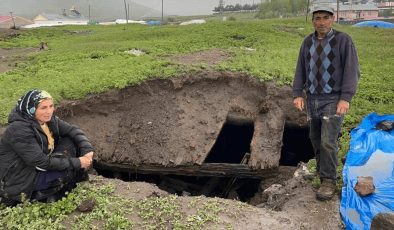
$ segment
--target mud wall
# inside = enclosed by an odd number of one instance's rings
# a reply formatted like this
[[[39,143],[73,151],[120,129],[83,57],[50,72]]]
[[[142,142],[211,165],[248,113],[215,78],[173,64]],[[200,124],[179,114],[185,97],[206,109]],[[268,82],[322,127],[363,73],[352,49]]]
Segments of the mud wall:
[[[205,72],[171,79],[154,79],[118,91],[114,90],[104,94],[90,96],[80,101],[63,101],[57,111],[58,115],[79,126],[85,131],[95,146],[97,154],[97,160],[112,163],[118,163],[136,166],[147,164],[168,166],[202,164],[215,142],[228,116],[254,121],[254,132],[251,144],[251,157],[248,163],[250,167],[264,169],[278,166],[282,142],[283,129],[286,121],[303,125],[305,116],[292,108],[292,102],[291,91],[289,87],[278,87],[272,82],[263,83],[256,79],[242,74],[210,72]]]

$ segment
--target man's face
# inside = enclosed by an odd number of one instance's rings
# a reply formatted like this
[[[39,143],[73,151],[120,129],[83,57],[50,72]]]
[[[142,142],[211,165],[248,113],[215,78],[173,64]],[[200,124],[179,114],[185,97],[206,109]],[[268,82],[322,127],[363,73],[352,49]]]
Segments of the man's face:
[[[313,25],[315,29],[319,36],[323,37],[324,36],[331,30],[334,20],[334,16],[327,12],[322,12],[324,11],[320,12],[317,12],[313,14],[313,20],[312,18]]]

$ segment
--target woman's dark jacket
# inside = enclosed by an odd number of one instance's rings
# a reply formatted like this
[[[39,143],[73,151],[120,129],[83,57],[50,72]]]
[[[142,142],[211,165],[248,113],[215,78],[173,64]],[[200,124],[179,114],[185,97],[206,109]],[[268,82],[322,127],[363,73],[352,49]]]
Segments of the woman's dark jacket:
[[[39,124],[36,120],[18,112],[14,109],[9,116],[8,120],[9,124],[6,130],[0,140],[0,196],[15,200],[20,201],[23,192],[26,198],[30,198],[35,186],[37,171],[36,167],[47,170],[63,171],[64,170],[77,170],[81,168],[80,161],[78,158],[67,158],[51,157],[48,150],[48,142],[47,137]],[[89,152],[93,151],[92,145],[80,129],[62,120],[54,115],[51,120],[47,124],[55,140],[55,147],[61,137],[69,137],[78,148],[77,150],[82,156]]]

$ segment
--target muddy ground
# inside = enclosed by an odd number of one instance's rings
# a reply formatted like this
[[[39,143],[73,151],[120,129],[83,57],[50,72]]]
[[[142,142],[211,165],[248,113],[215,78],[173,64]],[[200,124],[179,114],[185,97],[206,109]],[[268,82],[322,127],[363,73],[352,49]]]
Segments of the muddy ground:
[[[339,200],[337,196],[328,202],[320,202],[315,199],[315,192],[310,183],[302,178],[303,171],[300,167],[293,176],[286,181],[282,181],[283,186],[279,193],[270,193],[267,198],[267,201],[258,205],[241,205],[240,201],[228,199],[216,198],[211,198],[203,196],[178,196],[175,202],[179,206],[183,213],[189,215],[196,212],[197,208],[212,199],[219,201],[219,207],[226,211],[221,212],[218,223],[213,223],[205,226],[200,229],[207,229],[216,230],[220,229],[251,230],[261,230],[265,229],[280,230],[286,229],[291,230],[295,229],[326,230],[343,229],[338,212]],[[93,186],[96,184],[100,185],[109,183],[115,186],[115,190],[113,195],[132,200],[140,200],[146,198],[159,196],[164,197],[170,195],[165,191],[159,189],[156,185],[143,182],[127,182],[116,179],[109,179],[102,177],[98,177],[91,175],[89,183]],[[140,219],[136,214],[127,216],[132,221],[137,224]],[[132,229],[144,229],[136,226]],[[66,219],[65,224],[73,219]]]
[[[305,114],[299,113],[291,106],[291,91],[289,87],[276,86],[274,82],[261,82],[251,76],[239,73],[216,72],[208,70],[171,79],[155,79],[144,82],[139,85],[98,95],[91,95],[79,101],[63,101],[58,107],[57,114],[68,121],[81,127],[86,133],[96,148],[95,161],[141,167],[147,165],[155,165],[161,167],[175,167],[185,165],[200,165],[205,163],[225,123],[252,124],[253,132],[250,142],[250,150],[251,156],[247,164],[251,169],[260,169],[275,168],[279,165],[284,127],[288,123],[298,126],[305,126]],[[315,199],[315,190],[310,183],[302,178],[303,172],[291,168],[281,175],[261,181],[258,190],[254,196],[247,200],[250,205],[244,215],[234,218],[225,215],[221,217],[223,225],[229,224],[235,229],[341,229],[338,196],[328,202],[320,202]],[[153,193],[168,194],[153,184],[100,178],[107,183],[114,183],[116,187],[115,194],[126,198],[137,199],[148,197]],[[4,72],[13,68],[26,58],[25,51],[36,52],[36,47],[29,50],[0,50],[0,57],[5,61],[0,70]],[[226,59],[230,56],[220,49],[209,52],[198,52],[196,57],[176,57],[172,60],[190,60],[214,65],[218,58]],[[188,209],[192,197],[180,196],[178,200],[183,209]],[[238,201],[230,200],[228,204],[236,209]],[[270,192],[263,192],[266,188],[277,188]],[[200,200],[212,199],[202,196]],[[226,157],[222,156],[220,160],[225,161]],[[5,128],[1,126],[0,135]],[[139,192],[133,194],[130,189]]]

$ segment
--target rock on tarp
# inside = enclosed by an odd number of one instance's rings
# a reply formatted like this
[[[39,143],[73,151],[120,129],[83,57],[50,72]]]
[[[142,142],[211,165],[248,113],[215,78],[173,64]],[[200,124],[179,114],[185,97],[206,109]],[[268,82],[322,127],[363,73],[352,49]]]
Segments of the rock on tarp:
[[[365,117],[360,125],[351,132],[350,148],[347,154],[346,161],[343,170],[343,176],[344,184],[342,190],[342,197],[340,207],[340,213],[343,221],[347,229],[370,229],[371,223],[374,217],[380,213],[394,213],[394,173],[393,169],[394,163],[394,129],[388,130],[381,130],[376,126],[384,121],[394,122],[394,115],[379,115],[375,113],[371,113]],[[359,196],[354,189],[358,176],[372,176],[375,187],[375,190],[373,194],[366,196]]]

